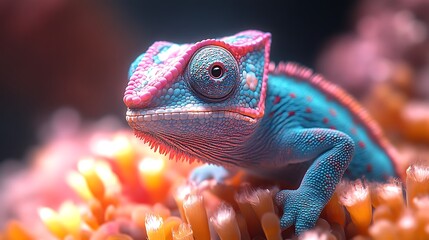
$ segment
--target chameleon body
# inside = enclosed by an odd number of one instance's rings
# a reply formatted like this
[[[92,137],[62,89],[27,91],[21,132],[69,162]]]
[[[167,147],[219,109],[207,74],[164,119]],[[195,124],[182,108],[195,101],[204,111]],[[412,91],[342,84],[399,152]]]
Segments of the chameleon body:
[[[308,69],[293,63],[281,63],[277,65],[269,61],[271,34],[250,30],[228,37],[206,40],[192,44],[175,44],[167,42],[156,42],[131,65],[128,84],[124,96],[124,101],[128,108],[126,119],[137,135],[158,150],[176,160],[200,161],[213,164],[200,167],[192,173],[191,178],[198,182],[212,178],[221,181],[230,176],[232,171],[227,169],[243,169],[250,173],[297,186],[297,189],[280,190],[273,200],[285,210],[280,222],[283,229],[294,225],[297,233],[313,227],[321,211],[334,192],[336,185],[342,178],[355,179],[365,176],[367,180],[383,181],[390,176],[396,176],[393,149],[382,136],[378,127],[355,101],[342,90]]]

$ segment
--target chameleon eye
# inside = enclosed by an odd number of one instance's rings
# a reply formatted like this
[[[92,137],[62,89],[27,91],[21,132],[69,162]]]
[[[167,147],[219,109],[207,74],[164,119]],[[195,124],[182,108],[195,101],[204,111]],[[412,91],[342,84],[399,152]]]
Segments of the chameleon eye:
[[[190,60],[187,70],[187,79],[190,86],[197,95],[208,101],[222,101],[230,95],[236,87],[238,83],[238,66],[237,62],[230,52],[223,48],[218,46],[206,46],[197,51]]]

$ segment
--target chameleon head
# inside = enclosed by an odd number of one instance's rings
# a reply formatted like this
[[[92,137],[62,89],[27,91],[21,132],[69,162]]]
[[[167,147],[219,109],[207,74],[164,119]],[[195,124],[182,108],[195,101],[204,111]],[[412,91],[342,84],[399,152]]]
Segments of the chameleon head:
[[[210,39],[191,44],[175,44],[168,42],[156,42],[144,53],[135,60],[130,67],[129,80],[123,99],[128,109],[126,118],[129,124],[135,131],[136,135],[147,141],[164,153],[170,152],[171,156],[191,160],[201,158],[212,163],[216,155],[223,155],[228,149],[233,148],[245,141],[252,133],[264,113],[269,61],[270,34],[257,31],[249,30],[231,36],[218,39]],[[224,136],[230,136],[226,140]]]

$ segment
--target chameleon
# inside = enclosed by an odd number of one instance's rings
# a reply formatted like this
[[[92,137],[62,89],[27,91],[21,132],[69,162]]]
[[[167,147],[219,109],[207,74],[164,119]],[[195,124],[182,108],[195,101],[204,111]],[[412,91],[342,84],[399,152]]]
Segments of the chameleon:
[[[393,147],[383,135],[380,128],[359,103],[338,86],[329,82],[322,76],[305,67],[292,62],[281,62],[277,64],[270,62],[271,33],[254,30],[247,30],[228,37],[208,39],[194,43],[182,44],[160,41],[153,44],[130,65],[128,84],[122,99],[127,107],[126,120],[136,135],[162,154],[168,154],[170,159],[192,162],[196,160],[208,163],[194,170],[190,177],[195,182],[211,179],[221,182],[231,177],[239,169],[260,177],[285,183],[296,188],[292,189],[282,189],[273,196],[275,202],[283,211],[280,221],[281,229],[285,229],[294,226],[297,234],[312,228],[324,207],[332,196],[338,183],[343,177],[351,180],[363,177],[371,181],[384,181],[388,178],[398,176],[397,156]]]

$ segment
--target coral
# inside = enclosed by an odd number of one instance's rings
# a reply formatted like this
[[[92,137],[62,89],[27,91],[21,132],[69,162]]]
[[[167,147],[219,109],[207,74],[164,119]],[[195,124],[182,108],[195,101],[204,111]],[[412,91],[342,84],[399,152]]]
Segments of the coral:
[[[243,173],[224,183],[208,182],[200,186],[195,186],[186,181],[188,174],[198,164],[178,163],[167,160],[165,156],[153,153],[148,146],[143,144],[127,131],[96,127],[104,122],[98,122],[91,127],[75,125],[74,130],[68,132],[61,128],[61,134],[54,134],[34,151],[44,153],[33,155],[29,169],[3,183],[10,199],[17,202],[3,202],[2,209],[9,208],[10,216],[3,216],[2,239],[147,239],[251,239],[255,237],[270,239],[296,238],[290,228],[282,232],[279,226],[280,211],[273,203],[272,196],[280,189],[274,185],[259,184],[255,181],[249,185]],[[314,229],[301,235],[299,239],[387,239],[400,239],[405,236],[429,237],[429,218],[425,215],[429,209],[428,168],[421,164],[410,166],[407,171],[407,178],[402,182],[396,179],[384,184],[375,184],[360,180],[353,182],[341,182],[332,198],[325,208]],[[40,186],[33,189],[21,187],[34,182],[39,177]],[[61,157],[76,159],[61,162]],[[38,198],[29,198],[30,194]],[[67,142],[66,147],[59,147]]]

